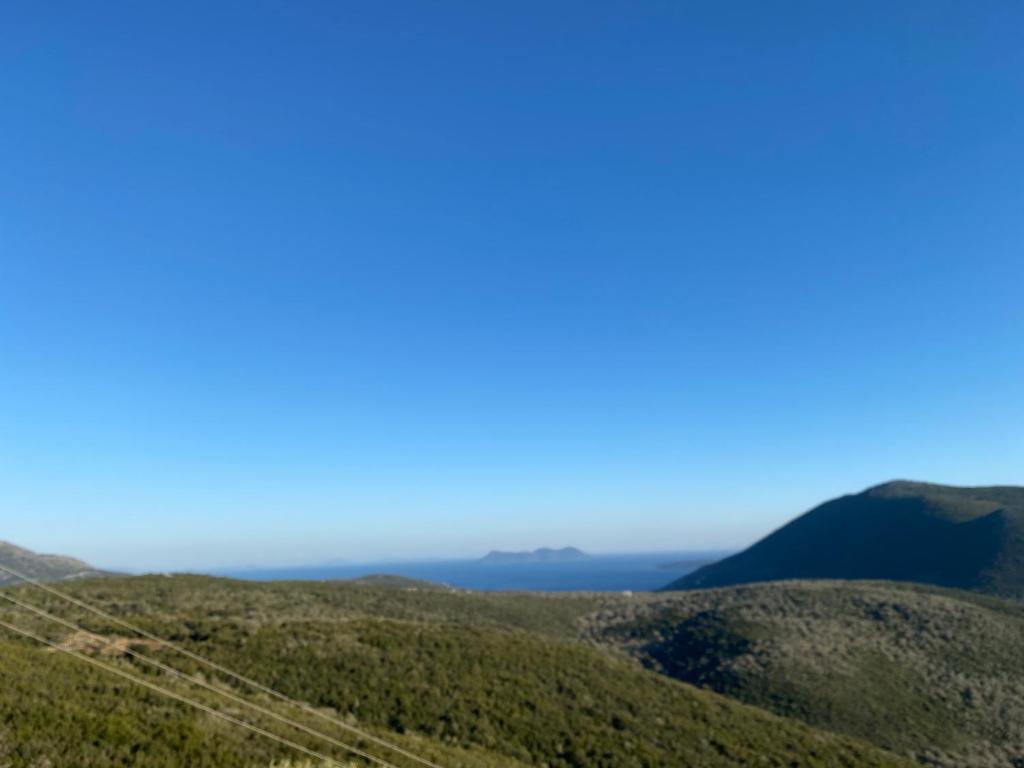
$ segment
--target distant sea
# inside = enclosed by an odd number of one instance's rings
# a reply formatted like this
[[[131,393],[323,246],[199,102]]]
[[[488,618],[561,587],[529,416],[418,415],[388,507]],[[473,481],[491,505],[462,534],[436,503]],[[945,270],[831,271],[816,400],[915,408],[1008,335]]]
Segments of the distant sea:
[[[249,580],[330,580],[353,579],[371,575],[388,574],[446,584],[455,587],[478,590],[583,591],[646,591],[658,589],[703,565],[726,556],[727,552],[690,551],[661,553],[594,555],[585,559],[559,562],[485,562],[478,560],[448,560],[368,563],[274,568],[240,568],[215,570],[216,575]]]

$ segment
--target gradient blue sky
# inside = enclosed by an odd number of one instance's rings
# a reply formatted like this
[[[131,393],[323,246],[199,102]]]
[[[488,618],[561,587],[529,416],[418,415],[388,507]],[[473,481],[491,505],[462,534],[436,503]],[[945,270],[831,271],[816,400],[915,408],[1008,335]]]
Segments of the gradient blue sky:
[[[0,24],[0,537],[42,550],[71,552],[107,566],[155,568],[480,554],[488,549],[573,544],[598,552],[742,546],[822,499],[898,476],[961,484],[1024,483],[1024,6],[1016,2],[716,2],[206,2],[4,3]]]

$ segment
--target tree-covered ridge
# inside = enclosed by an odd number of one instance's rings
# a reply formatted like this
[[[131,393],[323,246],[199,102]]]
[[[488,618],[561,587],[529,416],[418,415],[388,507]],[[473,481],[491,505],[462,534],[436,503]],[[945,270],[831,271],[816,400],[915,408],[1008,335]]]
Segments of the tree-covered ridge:
[[[896,766],[899,759],[860,741],[829,734],[667,678],[577,639],[580,618],[625,599],[608,596],[485,595],[452,591],[339,584],[249,584],[214,579],[149,577],[71,584],[73,593],[302,700],[334,711],[354,724],[397,739],[448,766],[698,766]],[[71,660],[0,634],[0,663],[5,673],[0,702],[0,754],[12,768],[68,761],[77,766],[263,766],[289,757],[285,751],[142,691],[133,691]],[[59,610],[101,634],[120,635],[124,631],[63,607]],[[16,594],[57,611],[58,603],[26,588]],[[14,610],[4,610],[5,620],[29,621]]]

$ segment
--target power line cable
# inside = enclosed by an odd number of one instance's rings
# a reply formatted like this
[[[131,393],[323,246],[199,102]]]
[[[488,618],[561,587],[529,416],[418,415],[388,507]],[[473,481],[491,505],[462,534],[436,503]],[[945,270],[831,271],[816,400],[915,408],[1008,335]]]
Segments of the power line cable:
[[[0,627],[33,640],[60,652],[81,660],[122,678],[197,709],[234,725],[250,731],[338,768],[349,768],[329,756],[242,720],[233,717],[214,708],[162,687],[84,654],[71,650],[32,632],[0,620]]]
[[[327,715],[304,702],[297,700],[206,658],[117,617],[103,610],[54,588],[5,565],[0,564],[0,572],[4,572],[30,585],[77,606],[140,636],[174,651],[208,668],[216,671],[274,698],[300,708],[321,719],[332,723],[354,735],[392,751],[418,763],[426,768],[442,768],[442,767],[399,746],[347,723],[336,717]]]
[[[123,648],[124,653],[166,673],[200,686],[235,703],[240,704],[262,714],[306,733],[372,762],[382,768],[398,768],[393,764],[381,759],[360,749],[277,713],[213,685],[129,648]],[[86,633],[104,643],[107,648],[113,646],[114,642],[107,638],[88,631],[79,625],[63,619],[35,606],[16,599],[6,594],[0,593],[0,597],[21,608],[74,631]]]

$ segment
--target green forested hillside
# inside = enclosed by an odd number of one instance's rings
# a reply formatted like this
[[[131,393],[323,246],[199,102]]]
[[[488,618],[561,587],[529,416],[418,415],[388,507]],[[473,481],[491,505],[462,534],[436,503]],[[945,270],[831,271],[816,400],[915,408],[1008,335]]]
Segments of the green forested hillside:
[[[607,609],[587,619],[592,641],[624,650],[650,668],[833,731],[863,738],[893,751],[914,756],[923,763],[958,768],[1022,765],[1024,750],[1024,609],[1019,604],[966,592],[896,583],[819,581],[758,584],[729,588],[668,593]]]
[[[632,660],[579,642],[580,617],[614,609],[624,597],[487,595],[441,590],[342,584],[249,584],[193,577],[151,577],[74,583],[74,593],[318,707],[329,708],[354,723],[397,739],[446,766],[733,766],[898,766],[901,760],[855,739],[828,734],[642,668]],[[99,766],[266,766],[289,757],[285,750],[88,668],[81,663],[0,633],[0,764],[16,768],[50,765]],[[26,588],[15,593],[85,622],[86,616]],[[5,619],[41,628],[13,608],[2,612]],[[90,630],[105,634],[124,634],[102,621],[89,621]],[[51,638],[66,641],[68,632],[50,630]],[[131,669],[129,659],[114,657],[114,663]]]
[[[673,583],[669,589],[705,588],[784,579],[883,579],[935,584],[1014,597],[1024,596],[1024,487],[996,487],[964,488],[903,481],[897,481],[829,501],[804,514],[742,552],[696,570]]]
[[[900,754],[928,765],[981,768],[1010,765],[1024,753],[1024,610],[1016,603],[966,592],[885,582],[785,582],[651,595],[475,593],[391,578],[349,583],[255,583],[183,576],[104,579],[63,585],[67,590],[238,671],[426,754],[444,766],[896,765]],[[291,758],[288,751],[25,641],[0,633],[0,765],[16,768],[51,764],[178,766],[265,766]],[[125,637],[125,631],[31,589],[6,589],[110,637]],[[169,652],[142,648],[193,673],[200,667]],[[45,626],[10,607],[1,616],[36,630]],[[134,663],[115,654],[108,658],[130,671]],[[50,629],[48,637],[67,641],[70,632]]]
[[[3,685],[0,689],[0,764],[11,768],[53,766],[99,767],[104,766],[152,766],[156,768],[197,766],[201,768],[291,766],[312,766],[302,754],[204,714],[63,655],[38,649],[33,643],[9,642],[5,637],[0,643],[0,667],[3,671]],[[498,768],[517,768],[522,763],[477,749],[449,748],[419,737],[388,734],[389,738],[446,766]],[[333,756],[347,766],[350,762],[344,751],[321,745],[268,719],[257,717],[254,721],[262,727]],[[216,698],[195,688],[179,685],[163,676],[148,675],[148,679],[221,708],[235,717],[250,717],[241,706],[219,704]],[[289,709],[280,710],[314,728],[324,729],[324,722]],[[333,736],[352,742],[344,731],[327,727]],[[365,764],[353,759],[352,766]]]

